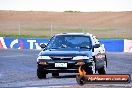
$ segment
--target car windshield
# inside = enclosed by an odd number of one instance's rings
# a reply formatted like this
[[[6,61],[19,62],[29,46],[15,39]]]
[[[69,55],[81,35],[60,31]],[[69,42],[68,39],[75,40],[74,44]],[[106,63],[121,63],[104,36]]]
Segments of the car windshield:
[[[47,48],[50,49],[67,48],[78,48],[91,49],[91,40],[89,36],[77,35],[58,35],[54,37],[53,37],[48,44]]]

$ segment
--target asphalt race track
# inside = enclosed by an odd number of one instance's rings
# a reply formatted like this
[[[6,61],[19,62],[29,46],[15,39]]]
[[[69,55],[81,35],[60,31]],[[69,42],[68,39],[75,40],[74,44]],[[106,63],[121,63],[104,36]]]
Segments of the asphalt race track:
[[[25,50],[7,49],[0,49],[0,87],[51,87],[53,86],[58,87],[62,86],[63,87],[79,87],[81,86],[77,84],[75,77],[76,75],[72,73],[72,74],[67,73],[62,74],[61,73],[59,77],[55,78],[52,77],[51,74],[48,74],[47,79],[38,79],[36,75],[36,69],[37,65],[36,62],[37,54],[40,52],[37,50]],[[112,74],[110,73],[117,74],[131,74],[132,77],[132,53],[107,53],[108,60],[108,64],[107,73]],[[112,87],[119,87],[117,88],[124,87],[131,88],[132,86],[132,82],[128,84],[86,84],[83,86],[80,87],[86,87],[86,86],[90,88],[99,88],[103,87],[103,88],[107,87],[111,88]]]

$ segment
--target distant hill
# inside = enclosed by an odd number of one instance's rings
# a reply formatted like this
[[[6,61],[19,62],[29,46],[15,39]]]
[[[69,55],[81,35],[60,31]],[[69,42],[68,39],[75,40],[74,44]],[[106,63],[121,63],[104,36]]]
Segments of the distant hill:
[[[32,11],[0,11],[0,33],[9,34],[14,34],[18,33],[18,30],[20,30],[21,34],[34,35],[38,34],[36,35],[50,35],[52,31],[52,34],[63,32],[89,32],[94,34],[101,38],[124,38],[132,38],[131,29],[132,31],[132,12],[50,12]]]

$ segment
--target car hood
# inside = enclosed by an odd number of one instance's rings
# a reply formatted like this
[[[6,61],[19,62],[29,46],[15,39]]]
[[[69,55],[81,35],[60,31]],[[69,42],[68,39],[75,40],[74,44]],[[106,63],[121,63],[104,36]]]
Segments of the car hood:
[[[70,57],[79,56],[92,56],[92,54],[91,50],[73,50],[75,49],[70,50],[56,49],[58,50],[54,49],[53,50],[49,50],[41,51],[39,54],[39,56],[72,56]]]

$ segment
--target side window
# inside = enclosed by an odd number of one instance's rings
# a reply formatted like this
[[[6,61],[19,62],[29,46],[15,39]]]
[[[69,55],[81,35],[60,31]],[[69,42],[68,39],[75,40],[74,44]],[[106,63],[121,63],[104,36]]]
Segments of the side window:
[[[100,44],[99,40],[95,37],[97,36],[92,36],[92,41],[93,45],[98,44]]]

